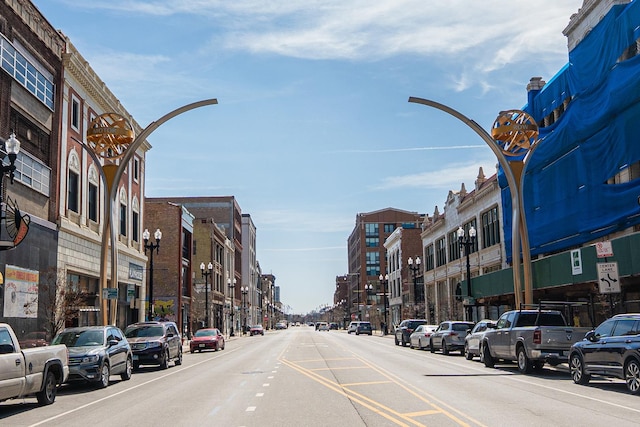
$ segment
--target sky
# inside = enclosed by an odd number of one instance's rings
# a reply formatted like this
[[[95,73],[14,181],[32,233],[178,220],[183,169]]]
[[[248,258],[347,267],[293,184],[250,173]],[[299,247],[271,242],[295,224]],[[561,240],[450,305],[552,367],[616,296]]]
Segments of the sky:
[[[250,214],[257,230],[257,258],[263,272],[275,275],[287,313],[306,313],[332,304],[336,276],[348,273],[347,240],[354,227],[357,214],[392,208],[432,215],[437,206],[441,213],[449,191],[472,190],[480,166],[488,178],[495,173],[497,161],[490,148],[462,122],[433,108],[407,102],[410,96],[430,99],[452,107],[489,130],[500,111],[521,108],[526,104],[526,84],[536,75],[547,81],[568,61],[567,41],[562,32],[584,1],[580,0],[445,0],[303,0],[31,0],[51,24],[66,35],[142,129],[179,106],[215,97],[219,105],[198,108],[173,118],[153,132],[148,139],[152,147],[146,158],[146,197],[197,196],[235,196],[244,214]]]

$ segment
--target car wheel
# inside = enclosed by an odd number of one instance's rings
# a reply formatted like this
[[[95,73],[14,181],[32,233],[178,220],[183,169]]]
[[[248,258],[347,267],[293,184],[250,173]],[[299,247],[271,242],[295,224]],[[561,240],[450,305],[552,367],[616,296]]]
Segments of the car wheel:
[[[398,337],[394,337],[395,345],[398,346],[400,345],[398,344],[400,344],[398,339],[396,338]]]
[[[434,348],[433,340],[430,340],[429,343],[429,349],[431,353],[435,353],[435,346]]]
[[[468,344],[466,342],[465,344],[464,351],[464,355],[466,360],[472,360],[473,358],[473,354],[469,352]]]
[[[442,344],[442,353],[445,355],[449,355],[449,349],[447,345],[446,341],[443,337]]]
[[[219,349],[219,345],[216,341],[216,343],[214,347],[214,351],[216,351],[216,353]]]
[[[482,348],[482,360],[485,366],[489,368],[493,368],[495,364],[495,361],[490,352],[489,346],[483,343]]]
[[[39,404],[44,405],[49,405],[53,403],[55,399],[57,392],[57,382],[54,374],[50,371],[48,371],[41,391],[36,394],[37,400]]]
[[[406,347],[407,343],[404,338],[404,337],[403,335],[401,343],[403,347]]]
[[[640,394],[640,362],[636,359],[630,359],[625,366],[625,381],[629,392],[635,395]]]
[[[410,349],[414,349],[414,346],[412,341],[410,341],[409,345]]]
[[[132,375],[133,365],[132,359],[128,356],[126,363],[125,370],[121,375],[121,379],[125,381],[129,380],[130,379]]]
[[[164,370],[164,369],[168,369],[169,355],[168,350],[165,350],[160,363],[160,368]]]
[[[190,353],[193,353],[191,354],[195,353],[195,349],[190,349]]]
[[[584,385],[588,383],[590,379],[590,375],[585,373],[584,369],[583,358],[577,353],[575,353],[570,356],[570,360],[569,364],[570,372],[571,377],[574,383]]]
[[[100,370],[100,377],[98,383],[98,388],[106,388],[109,384],[110,373],[110,369],[109,364],[105,362],[102,366]]]
[[[179,349],[178,357],[177,358],[174,362],[175,366],[180,366],[182,363],[183,354],[182,349]]]
[[[527,358],[526,352],[524,346],[520,345],[517,350],[517,361],[518,369],[521,373],[526,374],[530,373],[532,369],[532,364],[528,357]]]
[[[226,343],[224,340],[222,345],[221,350],[224,350],[225,348]]]

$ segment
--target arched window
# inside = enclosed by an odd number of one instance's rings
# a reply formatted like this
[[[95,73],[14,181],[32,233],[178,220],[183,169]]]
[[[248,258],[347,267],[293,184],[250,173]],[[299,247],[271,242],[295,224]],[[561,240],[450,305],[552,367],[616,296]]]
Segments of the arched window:
[[[67,193],[67,209],[76,213],[79,213],[80,180],[79,179],[80,165],[78,156],[74,149],[69,153],[68,160],[68,170]]]
[[[140,226],[139,221],[139,204],[138,199],[136,194],[132,201],[132,242],[139,242],[139,230]]]
[[[127,194],[125,188],[123,187],[120,192],[120,236],[127,236]]]
[[[95,165],[90,165],[88,172],[88,216],[89,220],[94,222],[98,222],[99,218],[99,177],[98,172]]]

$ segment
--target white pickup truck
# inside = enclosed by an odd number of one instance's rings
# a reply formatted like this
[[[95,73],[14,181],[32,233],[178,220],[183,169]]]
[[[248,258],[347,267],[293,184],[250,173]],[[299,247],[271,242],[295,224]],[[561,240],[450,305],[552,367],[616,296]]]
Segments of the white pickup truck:
[[[17,338],[10,324],[0,323],[0,401],[16,398],[22,398],[30,396],[35,396],[41,405],[47,405],[54,402],[57,392],[57,387],[66,381],[69,373],[68,362],[68,352],[65,345],[58,345],[21,349]]]

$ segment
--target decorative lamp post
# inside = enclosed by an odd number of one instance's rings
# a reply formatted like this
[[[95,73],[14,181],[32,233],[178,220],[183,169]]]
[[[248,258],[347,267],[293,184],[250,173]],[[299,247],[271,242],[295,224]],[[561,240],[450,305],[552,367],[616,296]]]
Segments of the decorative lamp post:
[[[417,279],[420,268],[421,261],[420,257],[416,257],[415,264],[413,258],[409,257],[408,261],[408,265],[413,274],[414,296],[414,305],[415,317],[418,318],[418,294]]]
[[[249,292],[249,287],[247,286],[245,287],[241,286],[242,301],[243,315],[244,319],[243,320],[243,329],[242,334],[244,335],[246,331],[247,327],[246,303],[246,299]]]
[[[383,314],[384,324],[382,330],[382,332],[385,336],[388,332],[388,297],[387,292],[388,278],[388,274],[384,275],[380,274],[379,279],[382,286],[383,292],[383,310],[384,310]]]
[[[153,260],[154,252],[159,253],[160,242],[162,237],[162,233],[159,228],[154,232],[155,243],[149,242],[150,236],[148,229],[144,230],[142,235],[144,242],[144,250],[146,255],[148,249],[150,252],[149,277],[148,308],[148,319],[149,321],[153,320],[154,309],[153,292],[153,271],[154,265]]]
[[[2,204],[2,219],[4,219],[6,225],[7,217],[7,213],[4,183],[4,176],[8,174],[12,185],[14,182],[14,173],[16,169],[15,162],[20,149],[20,142],[16,137],[14,132],[12,131],[8,139],[4,140],[6,155],[0,161],[0,201]],[[19,242],[16,243],[16,239],[17,235],[11,236],[14,241],[0,242],[0,250],[11,249]],[[5,166],[4,161],[5,157],[9,157],[9,164]],[[22,226],[22,219],[20,224],[16,223],[16,227]]]
[[[200,265],[201,274],[205,279],[205,328],[210,328],[209,319],[209,301],[208,297],[209,289],[208,278],[212,275],[213,269],[213,265],[210,261],[207,266],[207,270],[205,270],[205,265],[203,261]]]
[[[369,313],[370,297],[373,293],[373,285],[371,284],[365,284],[364,289],[365,289],[366,297],[365,304],[367,307],[367,314],[368,318],[370,316]],[[370,317],[369,320],[371,320]]]
[[[476,238],[476,231],[473,226],[469,227],[468,234],[465,235],[465,230],[460,226],[457,231],[457,235],[460,248],[464,248],[466,259],[466,268],[467,290],[468,301],[467,310],[467,321],[471,321],[473,313],[473,306],[471,303],[471,284],[470,261],[469,257],[470,253],[474,247]]]
[[[231,305],[230,309],[231,311],[230,313],[231,319],[230,336],[235,336],[234,331],[234,317],[235,309],[234,302],[235,292],[234,292],[236,284],[236,279],[231,280],[233,279],[228,278],[227,280],[227,284],[230,291],[231,297]]]

